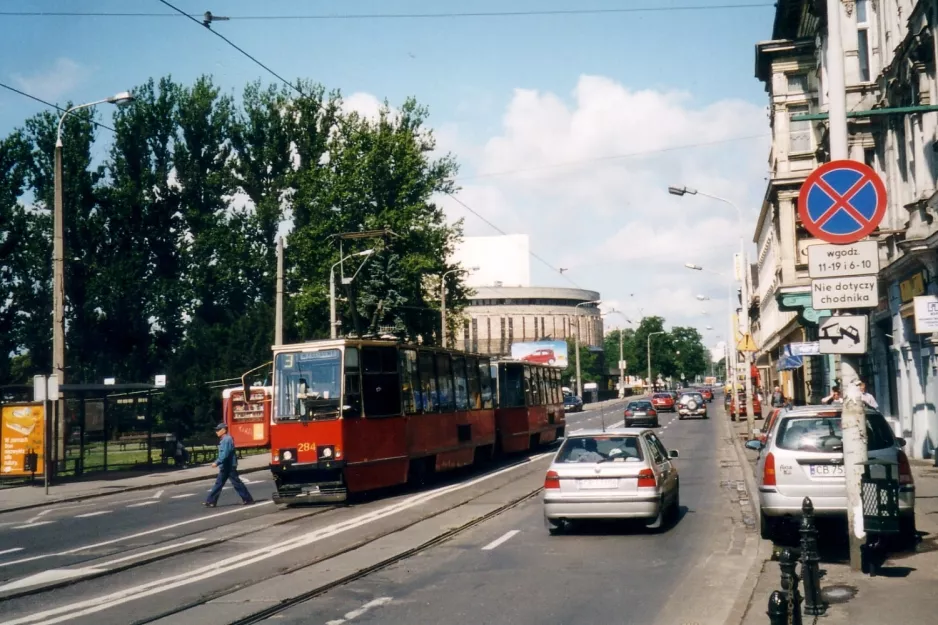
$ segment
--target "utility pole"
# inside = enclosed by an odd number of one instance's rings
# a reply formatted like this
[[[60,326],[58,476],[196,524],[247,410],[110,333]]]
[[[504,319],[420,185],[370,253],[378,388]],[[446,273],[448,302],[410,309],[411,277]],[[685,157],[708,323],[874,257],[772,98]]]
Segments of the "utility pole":
[[[283,291],[284,269],[284,250],[283,237],[278,237],[277,244],[277,268],[276,289],[275,312],[275,345],[283,345]]]
[[[582,399],[582,385],[580,361],[580,335],[581,329],[579,307],[581,306],[595,304],[597,306],[602,303],[601,300],[582,302],[575,305],[575,311],[577,322],[577,328],[575,340],[577,391],[578,396]]]
[[[749,299],[748,286],[750,270],[747,259],[744,240],[741,236],[740,241],[741,287],[741,308],[744,339],[750,336]],[[754,425],[754,407],[751,371],[750,352],[742,351],[743,357],[744,385],[745,393],[748,440],[753,438]]]
[[[860,485],[862,466],[868,459],[865,409],[858,386],[857,361],[855,356],[841,355],[841,389],[844,399],[842,414],[842,437],[846,480],[847,510],[851,568],[856,571],[861,570],[861,546],[865,541],[865,533],[862,524],[862,499]],[[827,63],[829,114],[829,136],[831,160],[849,159],[846,110],[846,95],[844,61],[841,24],[843,6],[841,0],[826,0],[828,32],[827,52],[826,59]]]
[[[623,343],[623,331],[620,327],[619,334],[619,356],[620,384],[620,390],[619,397],[622,398],[625,396],[625,373]]]
[[[664,331],[658,331],[656,332],[651,332],[647,337],[647,367],[649,384],[652,388],[652,393],[654,390],[654,384],[652,381],[651,354],[651,351],[650,347],[651,343],[651,339],[654,335],[663,334],[667,333]]]

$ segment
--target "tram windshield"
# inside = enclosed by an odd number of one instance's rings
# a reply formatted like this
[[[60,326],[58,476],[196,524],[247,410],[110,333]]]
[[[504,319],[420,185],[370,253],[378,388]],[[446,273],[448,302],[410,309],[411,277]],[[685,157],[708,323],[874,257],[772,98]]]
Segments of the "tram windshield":
[[[316,420],[338,418],[340,409],[341,391],[341,351],[336,348],[316,351],[284,353],[278,354],[275,361],[276,377],[276,412],[274,416],[275,420]]]

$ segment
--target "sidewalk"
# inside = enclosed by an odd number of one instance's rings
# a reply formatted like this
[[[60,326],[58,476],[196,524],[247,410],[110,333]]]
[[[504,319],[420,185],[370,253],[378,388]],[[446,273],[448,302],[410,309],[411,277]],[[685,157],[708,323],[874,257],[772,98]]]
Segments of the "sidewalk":
[[[99,479],[70,482],[51,486],[47,496],[41,481],[37,481],[36,485],[10,488],[0,491],[0,513],[17,511],[57,503],[95,498],[124,492],[150,489],[164,486],[188,483],[212,478],[217,474],[217,470],[208,464],[196,467],[176,470],[171,470],[128,477],[115,473],[103,476]],[[238,460],[238,470],[242,474],[268,470],[270,457],[267,453],[247,456]]]
[[[921,539],[914,552],[892,554],[878,577],[871,577],[851,570],[848,563],[841,558],[834,561],[822,557],[821,568],[826,574],[821,581],[822,592],[839,593],[843,600],[833,601],[825,614],[817,621],[826,625],[880,625],[884,622],[919,624],[934,623],[938,612],[938,595],[935,591],[938,586],[938,469],[929,461],[911,460],[916,489],[916,523]],[[775,590],[780,590],[780,571],[777,561],[765,560],[741,625],[767,625],[769,620],[766,614],[769,595]],[[746,425],[744,421],[732,424],[739,440],[745,439]],[[755,468],[756,452],[745,450],[751,468]],[[825,534],[823,528],[818,540],[823,550],[825,544]],[[812,625],[814,617],[803,616],[805,625]],[[756,428],[765,423],[757,419]]]

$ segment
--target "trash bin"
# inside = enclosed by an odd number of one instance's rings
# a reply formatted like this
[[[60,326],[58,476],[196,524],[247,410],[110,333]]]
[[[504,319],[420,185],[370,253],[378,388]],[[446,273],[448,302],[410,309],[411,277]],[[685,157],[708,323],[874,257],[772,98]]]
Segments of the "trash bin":
[[[887,558],[887,547],[886,536],[900,534],[898,463],[876,459],[863,463],[863,473],[861,477],[861,498],[864,530],[866,534],[866,544],[861,546],[861,563],[863,572],[875,577]]]

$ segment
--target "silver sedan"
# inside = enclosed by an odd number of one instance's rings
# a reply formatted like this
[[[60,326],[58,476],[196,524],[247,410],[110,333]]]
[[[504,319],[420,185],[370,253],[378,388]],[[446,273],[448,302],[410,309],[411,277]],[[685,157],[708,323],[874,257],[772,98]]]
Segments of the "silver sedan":
[[[669,519],[676,518],[679,507],[679,474],[671,460],[678,457],[678,450],[667,450],[653,430],[638,428],[619,428],[602,430],[585,430],[569,434],[555,456],[545,476],[544,493],[544,511],[545,521],[551,534],[559,533],[573,519],[641,519],[654,528],[664,527]]]

